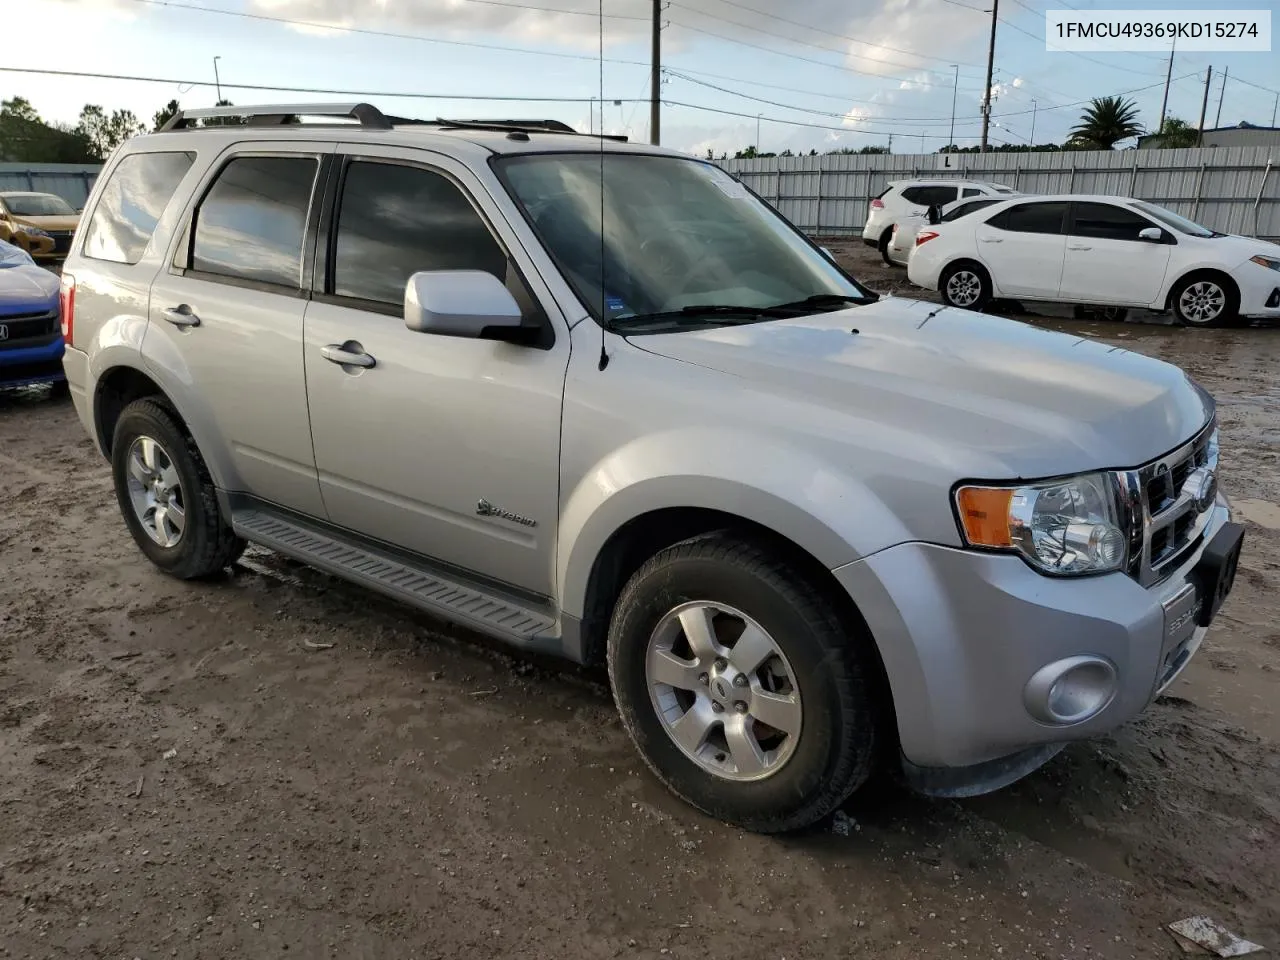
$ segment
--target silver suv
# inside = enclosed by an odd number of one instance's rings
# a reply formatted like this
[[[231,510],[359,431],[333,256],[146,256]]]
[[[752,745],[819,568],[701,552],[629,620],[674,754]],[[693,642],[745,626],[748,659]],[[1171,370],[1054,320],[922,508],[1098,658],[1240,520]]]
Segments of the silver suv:
[[[121,512],[140,549],[161,569],[184,579],[216,575],[250,540],[517,646],[607,666],[621,716],[645,761],[674,792],[712,815],[760,832],[798,828],[828,814],[887,760],[923,792],[955,796],[997,789],[1032,771],[1069,741],[1103,734],[1140,713],[1189,661],[1232,584],[1243,536],[1218,491],[1214,402],[1180,370],[1161,362],[1011,321],[871,294],[741,184],[713,165],[662,149],[585,137],[552,122],[415,122],[387,117],[368,105],[250,107],[246,123],[195,126],[218,111],[191,111],[116,151],[100,177],[64,272],[65,367],[81,420],[111,464]]]

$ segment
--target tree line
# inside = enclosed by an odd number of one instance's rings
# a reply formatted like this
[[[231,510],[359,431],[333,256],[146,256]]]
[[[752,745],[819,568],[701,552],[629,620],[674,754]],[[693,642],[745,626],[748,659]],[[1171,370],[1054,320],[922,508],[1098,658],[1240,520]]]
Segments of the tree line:
[[[85,104],[75,125],[45,121],[25,97],[0,101],[0,162],[95,164],[103,162],[117,146],[132,137],[153,130],[158,130],[181,109],[178,100],[171,100],[154,114],[150,129],[130,110],[118,109],[109,113],[99,105]],[[241,122],[235,119],[204,120],[205,125]],[[220,100],[218,106],[231,106],[230,100]]]

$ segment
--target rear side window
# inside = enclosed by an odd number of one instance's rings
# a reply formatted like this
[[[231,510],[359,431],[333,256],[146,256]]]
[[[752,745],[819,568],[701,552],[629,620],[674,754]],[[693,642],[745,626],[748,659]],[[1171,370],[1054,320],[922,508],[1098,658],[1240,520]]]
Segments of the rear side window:
[[[951,202],[957,199],[957,188],[953,186],[914,186],[903,191],[903,197],[910,203],[922,206],[940,205]]]
[[[962,195],[963,198],[967,198],[977,196],[982,194],[981,190],[977,188],[964,188]]]
[[[1026,233],[1059,235],[1063,233],[1068,204],[1064,202],[1037,203],[1023,204],[1009,208],[990,220],[989,224],[1003,230]]]
[[[507,281],[507,257],[485,223],[458,186],[444,175],[416,167],[397,164],[355,161],[347,167],[337,221],[334,247],[332,293],[338,296],[399,306],[403,303],[407,281],[414,272],[437,270],[480,270]]]
[[[190,152],[134,153],[123,158],[111,173],[86,229],[82,255],[94,259],[129,264],[136,264],[141,258],[160,218],[180,183],[194,162],[195,154]]]
[[[1124,208],[1100,203],[1075,203],[1074,208],[1074,221],[1071,231],[1072,236],[1137,242],[1141,231],[1155,226],[1152,222]]]
[[[301,262],[308,215],[319,162],[312,156],[267,157],[255,156],[233,158],[221,171],[196,210],[191,247],[190,269],[201,273],[298,289],[301,281]]]

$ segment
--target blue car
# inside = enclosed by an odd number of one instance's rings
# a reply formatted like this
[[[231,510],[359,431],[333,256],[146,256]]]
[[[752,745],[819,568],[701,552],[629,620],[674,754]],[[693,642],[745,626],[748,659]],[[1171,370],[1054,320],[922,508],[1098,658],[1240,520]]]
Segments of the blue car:
[[[65,377],[62,365],[64,346],[60,322],[59,277],[36,264],[26,251],[0,240],[0,389],[42,383],[53,383],[56,389],[65,389]]]

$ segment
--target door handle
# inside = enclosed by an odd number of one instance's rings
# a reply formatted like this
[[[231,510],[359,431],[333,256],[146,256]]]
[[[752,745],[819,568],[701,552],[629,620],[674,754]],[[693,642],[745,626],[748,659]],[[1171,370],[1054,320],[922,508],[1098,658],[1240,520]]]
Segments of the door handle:
[[[364,352],[362,347],[357,343],[349,341],[343,344],[332,344],[321,347],[321,354],[326,360],[339,365],[366,368],[373,368],[376,364],[375,358]]]
[[[1092,246],[1082,245],[1071,245],[1068,249],[1075,251],[1088,251],[1093,249]]]
[[[200,319],[187,304],[183,304],[177,307],[163,309],[162,314],[163,319],[172,324],[179,327],[195,327],[200,325]]]
[[[991,243],[996,244],[1004,242],[1002,238],[982,238],[980,242],[987,243]]]

